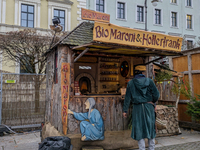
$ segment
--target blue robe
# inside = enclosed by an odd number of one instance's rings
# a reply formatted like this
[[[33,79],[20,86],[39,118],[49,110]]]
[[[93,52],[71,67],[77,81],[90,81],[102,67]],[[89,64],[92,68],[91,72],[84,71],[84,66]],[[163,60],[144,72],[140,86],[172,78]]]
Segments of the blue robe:
[[[156,135],[155,126],[155,117],[154,106],[147,102],[151,102],[155,103],[158,99],[159,97],[159,92],[156,87],[154,83],[151,79],[147,78],[146,79],[144,75],[139,75],[135,77],[135,78],[128,82],[125,99],[124,102],[123,111],[126,112],[128,111],[131,102],[133,104],[132,117],[132,132],[131,137],[136,140],[140,140],[146,138],[150,139],[154,139]]]
[[[90,114],[90,118],[88,118],[88,112],[86,113],[78,113],[74,112],[74,116],[77,120],[81,121],[80,126],[80,128],[82,136],[86,135],[86,139],[84,140],[103,140],[104,138],[104,126],[102,117],[100,113],[97,109],[94,109]],[[89,120],[90,121],[85,121],[85,120]],[[94,125],[94,126],[92,125],[93,123]]]

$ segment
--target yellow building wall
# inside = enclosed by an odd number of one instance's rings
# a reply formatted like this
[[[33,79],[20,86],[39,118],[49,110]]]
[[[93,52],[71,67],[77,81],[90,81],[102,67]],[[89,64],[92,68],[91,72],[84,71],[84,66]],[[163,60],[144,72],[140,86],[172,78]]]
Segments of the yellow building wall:
[[[6,14],[5,23],[10,25],[14,25],[14,17],[15,5],[15,1],[13,0],[6,0]]]
[[[40,23],[40,28],[47,29],[48,29],[48,1],[46,0],[41,0],[41,5],[40,20],[41,20]]]
[[[3,71],[7,71],[13,73],[15,73],[16,65],[17,64],[13,61],[6,59],[3,57],[2,68]]]
[[[71,8],[71,30],[72,30],[76,27],[78,23],[77,19],[78,15],[77,13],[78,9],[77,7],[79,3],[78,4],[77,0],[70,0],[74,3],[73,4]]]

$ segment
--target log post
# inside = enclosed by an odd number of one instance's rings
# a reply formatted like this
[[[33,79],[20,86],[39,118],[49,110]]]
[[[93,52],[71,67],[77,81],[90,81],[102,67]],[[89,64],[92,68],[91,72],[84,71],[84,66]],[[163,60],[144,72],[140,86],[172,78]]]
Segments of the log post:
[[[45,122],[50,122],[52,126],[53,126],[61,133],[63,133],[63,106],[62,99],[61,94],[62,96],[61,85],[61,71],[62,63],[69,63],[71,69],[71,49],[68,47],[64,45],[59,45],[56,49],[49,54],[48,53],[47,64],[47,73],[46,71],[47,76],[47,80],[46,97],[46,105],[45,118]],[[70,85],[69,92],[69,97],[73,91],[73,80],[70,78],[73,78],[73,70],[69,70],[71,74],[70,75],[69,80],[71,87]],[[56,84],[55,79],[55,73],[57,72],[57,74],[58,81]],[[54,69],[57,64],[57,71]],[[55,55],[55,51],[57,51],[57,56]],[[57,58],[57,63],[55,66],[56,61]],[[67,116],[67,114],[64,115]]]

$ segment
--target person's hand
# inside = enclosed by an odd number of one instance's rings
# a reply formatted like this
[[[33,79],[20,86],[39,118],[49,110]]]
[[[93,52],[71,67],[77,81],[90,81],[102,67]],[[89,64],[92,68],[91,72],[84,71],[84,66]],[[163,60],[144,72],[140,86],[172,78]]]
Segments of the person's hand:
[[[68,110],[68,114],[73,114],[73,113],[69,108]]]
[[[124,112],[123,115],[124,118],[127,118],[127,113]]]
[[[91,125],[96,126],[94,124]]]
[[[156,113],[157,109],[156,106],[154,110]]]

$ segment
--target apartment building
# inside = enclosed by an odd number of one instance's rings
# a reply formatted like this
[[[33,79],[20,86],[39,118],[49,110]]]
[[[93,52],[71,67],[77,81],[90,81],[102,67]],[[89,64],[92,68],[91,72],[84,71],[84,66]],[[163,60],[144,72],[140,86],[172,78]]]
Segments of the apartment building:
[[[184,38],[184,41],[182,50],[189,49],[198,46],[197,42],[200,37],[200,13],[199,15],[200,0],[159,0],[156,7],[152,5],[151,0],[147,0],[147,31],[157,32],[174,36],[180,36]],[[98,11],[110,14],[110,22],[122,26],[127,27],[144,30],[145,28],[145,8],[144,6],[145,0],[87,0],[87,9],[89,9]]]

